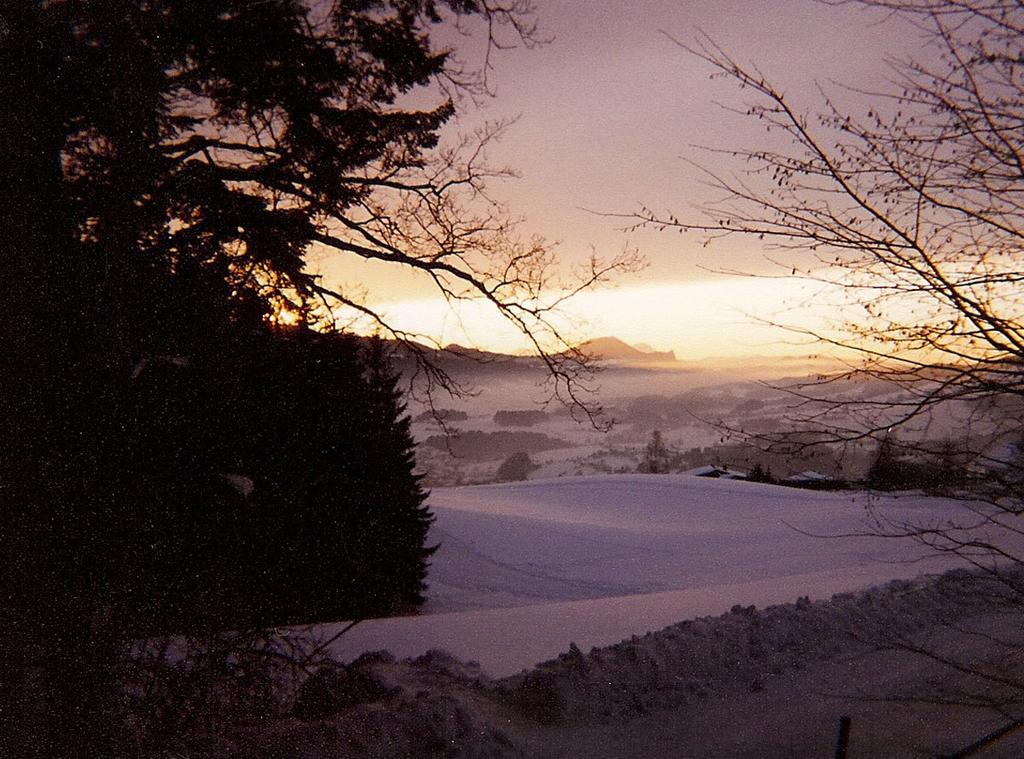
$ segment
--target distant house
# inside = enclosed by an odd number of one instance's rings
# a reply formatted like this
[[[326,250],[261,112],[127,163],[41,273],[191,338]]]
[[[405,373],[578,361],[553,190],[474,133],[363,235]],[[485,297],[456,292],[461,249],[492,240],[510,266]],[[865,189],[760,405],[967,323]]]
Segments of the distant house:
[[[684,471],[683,474],[699,477],[728,479],[735,480],[744,480],[748,477],[745,473],[722,466],[714,465],[707,465]]]

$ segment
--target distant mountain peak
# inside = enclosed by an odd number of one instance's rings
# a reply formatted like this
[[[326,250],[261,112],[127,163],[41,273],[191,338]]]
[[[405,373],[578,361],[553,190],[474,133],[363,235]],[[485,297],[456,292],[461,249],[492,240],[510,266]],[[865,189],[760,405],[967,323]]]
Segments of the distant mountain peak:
[[[604,360],[632,361],[641,362],[676,362],[676,357],[672,351],[655,351],[645,344],[641,346],[633,346],[614,336],[605,336],[592,339],[582,344],[580,348],[586,352]]]

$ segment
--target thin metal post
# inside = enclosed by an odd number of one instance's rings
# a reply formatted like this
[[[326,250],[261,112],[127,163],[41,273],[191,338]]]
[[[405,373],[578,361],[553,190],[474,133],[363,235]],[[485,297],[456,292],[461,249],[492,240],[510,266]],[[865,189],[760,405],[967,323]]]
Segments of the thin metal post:
[[[835,755],[835,759],[846,759],[851,723],[851,717],[844,715],[840,717],[839,726],[839,731],[836,746]]]

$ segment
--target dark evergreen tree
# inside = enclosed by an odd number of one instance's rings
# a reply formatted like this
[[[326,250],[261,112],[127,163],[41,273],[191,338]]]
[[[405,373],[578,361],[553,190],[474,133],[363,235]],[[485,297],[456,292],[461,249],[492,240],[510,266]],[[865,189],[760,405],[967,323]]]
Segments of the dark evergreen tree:
[[[672,458],[659,430],[654,430],[644,452],[643,457],[638,468],[638,472],[657,474],[669,473],[671,466]]]
[[[383,343],[295,328],[251,335],[228,351],[208,351],[185,362],[150,362],[135,378],[136,400],[123,452],[125,489],[114,501],[128,505],[128,517],[141,498],[148,498],[143,535],[122,534],[116,541],[123,555],[112,566],[135,566],[130,583],[111,583],[122,590],[123,613],[137,633],[356,618],[412,611],[422,600],[429,548],[424,545],[431,519],[414,468],[413,445],[398,386]],[[140,557],[131,555],[139,544],[152,547]],[[120,554],[107,545],[105,553],[112,559]]]
[[[374,338],[367,345],[364,352],[369,398],[370,423],[367,428],[372,436],[368,446],[371,456],[369,468],[371,492],[380,493],[388,508],[382,512],[383,529],[392,547],[381,587],[381,595],[390,608],[411,611],[424,601],[427,560],[436,548],[426,546],[427,533],[434,518],[424,503],[426,495],[420,484],[421,477],[415,473],[415,446],[410,430],[410,422],[402,395],[398,387],[399,376],[393,366],[391,354],[382,339]]]
[[[876,456],[867,473],[867,483],[870,487],[881,490],[890,490],[913,487],[915,483],[909,481],[909,469],[907,463],[900,454],[895,443],[887,435],[879,444]]]
[[[536,467],[527,452],[520,451],[512,454],[505,459],[499,467],[495,475],[495,479],[500,482],[515,481],[525,480]]]
[[[776,481],[771,472],[770,468],[763,467],[760,462],[756,462],[748,474],[746,479],[749,481],[770,484],[774,484]]]
[[[483,15],[494,24],[520,20],[521,3],[416,0],[316,3],[297,0],[129,0],[119,3],[13,0],[0,7],[0,160],[6,198],[0,205],[0,398],[0,573],[0,634],[10,654],[0,658],[0,727],[22,735],[0,735],[0,747],[13,755],[111,755],[116,740],[109,697],[115,650],[131,634],[158,629],[188,630],[238,620],[254,623],[394,612],[421,600],[429,519],[410,467],[409,439],[394,386],[383,369],[370,378],[345,338],[274,329],[274,318],[287,310],[315,319],[306,306],[325,297],[358,308],[344,293],[331,293],[305,266],[310,245],[423,270],[446,288],[461,282],[507,311],[529,298],[548,249],[517,245],[497,217],[466,219],[453,194],[478,192],[485,170],[432,150],[454,109],[450,98],[420,110],[399,107],[403,94],[431,82],[459,86],[446,53],[432,49],[429,31],[445,12]]]

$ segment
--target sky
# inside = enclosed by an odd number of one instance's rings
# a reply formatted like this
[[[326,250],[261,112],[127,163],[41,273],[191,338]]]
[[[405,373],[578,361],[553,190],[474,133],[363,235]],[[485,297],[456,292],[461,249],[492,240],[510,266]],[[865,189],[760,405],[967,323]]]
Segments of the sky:
[[[583,296],[569,306],[567,316],[579,338],[610,334],[690,359],[776,353],[807,354],[807,345],[793,344],[792,335],[759,327],[756,321],[778,321],[809,298],[807,287],[781,279],[753,280],[715,273],[722,268],[761,272],[768,270],[757,241],[734,239],[703,246],[701,237],[649,230],[624,231],[625,222],[601,213],[629,213],[641,206],[693,217],[695,205],[714,199],[691,160],[716,170],[721,160],[701,147],[752,146],[765,138],[757,125],[721,106],[743,104],[743,95],[729,80],[711,79],[709,66],[678,47],[704,32],[742,63],[754,64],[802,107],[812,109],[822,85],[863,111],[867,103],[834,83],[878,90],[888,76],[887,57],[915,49],[918,33],[878,13],[850,6],[832,7],[813,0],[639,0],[627,3],[610,0],[536,0],[541,31],[552,40],[541,47],[498,52],[490,79],[494,97],[449,124],[448,138],[490,119],[518,119],[488,156],[493,164],[514,166],[521,177],[492,185],[491,192],[524,219],[522,231],[555,241],[561,267],[583,262],[593,252],[609,258],[626,248],[637,249],[648,261],[645,270],[620,277],[612,290]],[[429,332],[441,340],[507,352],[524,348],[522,340],[484,309],[468,308],[454,315],[423,280],[396,274],[390,266],[326,264],[323,270],[331,282],[366,290],[368,302],[403,327]],[[821,321],[825,310],[803,308],[801,318]],[[473,63],[473,44],[463,44],[463,56]]]

